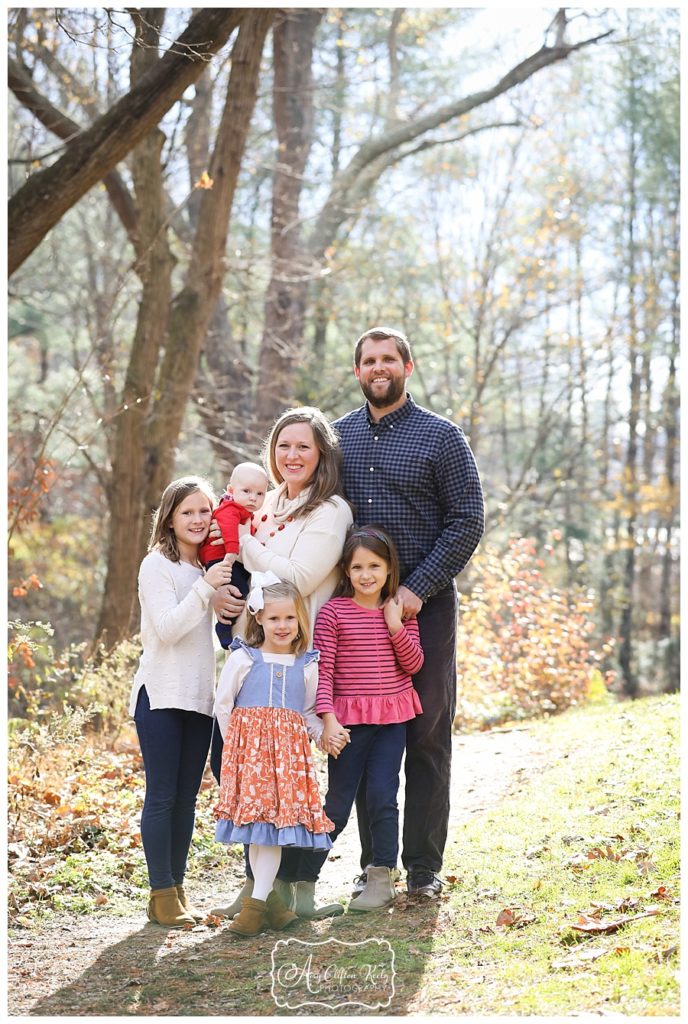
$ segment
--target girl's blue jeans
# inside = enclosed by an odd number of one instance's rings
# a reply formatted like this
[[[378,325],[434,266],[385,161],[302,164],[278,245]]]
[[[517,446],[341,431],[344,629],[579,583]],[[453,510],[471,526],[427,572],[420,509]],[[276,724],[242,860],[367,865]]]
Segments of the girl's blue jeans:
[[[196,712],[172,708],[151,710],[146,689],[142,686],[139,693],[134,717],[145,768],[146,792],[141,819],[141,833],[151,889],[168,888],[183,881],[195,820],[195,807],[209,749],[213,718]]]
[[[375,866],[396,867],[399,847],[399,827],[397,797],[401,764],[406,742],[406,722],[383,725],[350,725],[350,741],[338,758],[328,757],[328,791],[324,806],[325,812],[336,826],[330,837],[334,841],[348,822],[360,783],[364,776],[372,839],[371,863]],[[328,855],[326,851],[321,852],[284,848],[279,877],[289,881],[301,880],[316,881]]]

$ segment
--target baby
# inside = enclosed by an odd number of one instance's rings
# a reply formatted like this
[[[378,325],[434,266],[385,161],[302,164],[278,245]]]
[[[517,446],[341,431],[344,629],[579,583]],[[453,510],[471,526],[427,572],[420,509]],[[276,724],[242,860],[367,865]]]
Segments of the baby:
[[[254,513],[263,506],[268,486],[268,478],[264,469],[256,463],[244,462],[234,468],[225,492],[212,516],[222,535],[223,544],[213,544],[211,535],[199,548],[199,557],[206,569],[228,555],[232,556],[233,565],[231,583],[238,588],[243,598],[248,594],[250,575],[237,560],[239,549],[239,525],[250,521]],[[216,623],[216,633],[223,648],[228,649],[231,643],[233,619],[226,623]]]

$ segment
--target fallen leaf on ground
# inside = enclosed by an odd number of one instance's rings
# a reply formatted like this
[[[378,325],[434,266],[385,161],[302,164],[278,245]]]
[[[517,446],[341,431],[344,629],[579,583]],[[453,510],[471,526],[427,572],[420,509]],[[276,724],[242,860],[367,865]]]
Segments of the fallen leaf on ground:
[[[645,917],[656,916],[659,912],[659,908],[649,908],[646,912],[634,915],[625,915],[615,921],[607,922],[597,919],[591,915],[587,915],[583,914],[579,915],[578,922],[570,926],[574,930],[590,934],[610,934],[616,931],[625,925]]]
[[[504,908],[497,917],[496,923],[498,927],[523,927],[528,924],[532,923],[535,919],[535,914],[530,911],[510,908]]]

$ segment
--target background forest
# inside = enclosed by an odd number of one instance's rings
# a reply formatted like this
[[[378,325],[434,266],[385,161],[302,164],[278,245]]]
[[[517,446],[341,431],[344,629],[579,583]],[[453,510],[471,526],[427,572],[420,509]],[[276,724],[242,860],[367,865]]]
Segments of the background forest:
[[[404,329],[414,348],[413,398],[464,428],[481,470],[488,512],[486,537],[463,579],[459,719],[480,724],[562,708],[606,686],[630,696],[678,688],[678,453],[679,11],[670,9],[496,11],[456,8],[236,9],[215,12],[217,52],[191,62],[179,38],[206,9],[14,9],[9,13],[10,116],[9,472],[11,717],[22,717],[65,697],[99,698],[103,716],[119,670],[124,695],[137,649],[136,575],[159,494],[173,476],[200,471],[221,491],[235,461],[256,457],[271,420],[290,404],[316,404],[332,419],[361,402],[351,368],[352,343],[365,328],[381,322]],[[191,78],[161,111],[149,76],[169,74],[177,49]],[[99,134],[98,166],[83,152]]]

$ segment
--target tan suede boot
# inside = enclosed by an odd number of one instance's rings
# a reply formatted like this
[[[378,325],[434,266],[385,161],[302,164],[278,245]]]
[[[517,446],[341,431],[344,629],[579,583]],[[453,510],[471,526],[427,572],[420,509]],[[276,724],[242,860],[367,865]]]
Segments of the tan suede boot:
[[[186,913],[192,916],[196,922],[200,922],[205,918],[206,914],[193,906],[189,901],[184,889],[183,884],[178,884],[174,887],[176,888],[180,904]]]
[[[372,911],[389,906],[393,901],[396,895],[392,878],[392,869],[384,866],[369,866],[367,870],[367,881],[365,887],[358,897],[352,900],[349,905],[349,911]]]
[[[168,888],[159,890],[151,890],[147,911],[148,919],[152,922],[170,928],[176,928],[188,925],[192,926],[196,923],[192,915],[185,911],[179,899],[176,887],[172,886]]]
[[[267,923],[267,906],[266,901],[258,900],[245,896],[242,900],[242,907],[240,913],[234,917],[228,929],[233,934],[241,936],[254,936],[260,933]]]
[[[215,916],[232,919],[241,911],[243,898],[252,896],[253,890],[253,880],[246,877],[242,888],[232,903],[226,906],[218,906],[211,909],[210,914]]]
[[[273,889],[268,896],[266,903],[267,911],[267,923],[270,928],[276,930],[283,930],[298,920],[298,915],[285,906],[281,899]]]

